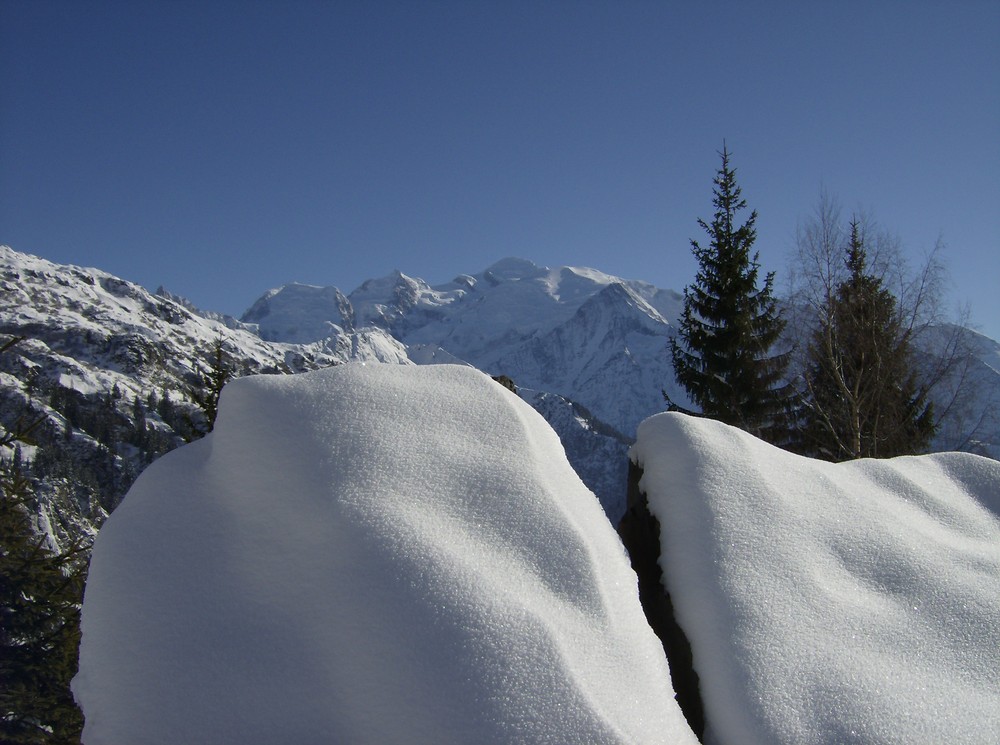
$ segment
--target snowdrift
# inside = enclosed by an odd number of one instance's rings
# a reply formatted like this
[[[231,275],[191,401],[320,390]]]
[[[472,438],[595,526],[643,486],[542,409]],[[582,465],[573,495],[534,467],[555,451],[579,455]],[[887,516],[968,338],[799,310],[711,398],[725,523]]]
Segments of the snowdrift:
[[[1000,741],[1000,463],[977,456],[953,453],[833,465],[790,455],[726,425],[673,413],[654,416],[641,424],[632,457],[644,471],[640,486],[661,526],[660,563],[681,624],[691,643],[707,718],[706,742],[772,745],[780,743],[983,743]]]
[[[478,371],[458,366],[407,367],[353,364],[295,376],[260,376],[235,380],[225,388],[214,434],[167,455],[146,470],[97,537],[83,611],[80,669],[72,688],[86,715],[86,745],[231,743],[691,743],[695,740],[676,705],[661,647],[644,619],[626,554],[596,500],[568,465],[556,435],[528,405]]]

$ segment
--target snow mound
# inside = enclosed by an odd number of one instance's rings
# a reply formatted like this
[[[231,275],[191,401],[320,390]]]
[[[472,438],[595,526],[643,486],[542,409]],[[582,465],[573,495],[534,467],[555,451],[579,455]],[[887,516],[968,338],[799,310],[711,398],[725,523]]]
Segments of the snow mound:
[[[233,381],[225,388],[214,433],[167,455],[146,470],[97,537],[84,606],[80,669],[72,687],[86,714],[85,743],[174,743],[675,743],[696,742],[674,701],[663,651],[644,619],[626,554],[595,498],[570,468],[555,434],[527,404],[474,369],[456,366],[408,367],[352,364],[295,376],[260,376]]]
[[[831,464],[790,455],[725,424],[674,414],[661,414],[643,422],[632,457],[645,471],[640,485],[661,525],[661,567],[680,622],[690,639],[706,712],[706,742],[772,745],[782,743],[996,743],[1000,719],[1000,463],[973,455],[955,453]]]

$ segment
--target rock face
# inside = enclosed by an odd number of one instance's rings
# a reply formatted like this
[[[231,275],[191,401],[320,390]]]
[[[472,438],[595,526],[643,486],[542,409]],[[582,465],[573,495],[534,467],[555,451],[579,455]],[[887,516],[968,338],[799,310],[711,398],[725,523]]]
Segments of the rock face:
[[[625,552],[596,500],[567,463],[557,437],[537,412],[501,385],[467,366],[346,365],[296,376],[258,376],[236,380],[223,391],[216,427],[207,437],[164,456],[144,472],[97,537],[84,604],[80,671],[72,687],[86,714],[86,745],[210,743],[338,742],[379,745],[446,745],[450,743],[578,743],[694,745],[696,740],[676,706],[660,644],[644,620]]]
[[[627,507],[617,529],[630,558],[631,565],[638,578],[639,598],[648,623],[660,640],[669,664],[671,678],[678,704],[692,729],[700,739],[704,734],[705,720],[698,675],[694,668],[689,640],[677,621],[670,593],[666,591],[659,562],[661,553],[661,533],[659,520],[650,513],[647,497],[639,487],[643,470],[630,461],[628,471]]]

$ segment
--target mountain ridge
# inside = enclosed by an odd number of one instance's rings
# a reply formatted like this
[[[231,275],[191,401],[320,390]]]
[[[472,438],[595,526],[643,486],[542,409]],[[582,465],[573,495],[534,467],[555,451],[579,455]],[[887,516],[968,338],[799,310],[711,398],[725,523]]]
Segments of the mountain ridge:
[[[240,320],[258,325],[262,338],[287,342],[318,341],[328,328],[375,326],[391,334],[407,347],[421,350],[419,359],[446,357],[461,360],[494,375],[506,374],[520,385],[552,392],[582,404],[602,420],[628,436],[642,419],[661,408],[663,388],[675,401],[687,402],[686,396],[673,379],[665,350],[683,301],[681,294],[640,281],[622,279],[587,267],[542,267],[526,259],[508,257],[475,274],[460,274],[450,282],[434,286],[396,271],[378,279],[368,280],[346,295],[336,287],[309,287],[310,299],[303,300],[303,285],[291,284],[266,292]],[[321,305],[310,298],[321,293],[336,295],[347,303]],[[609,399],[605,387],[612,378],[622,393]],[[634,343],[622,345],[618,341],[631,335]],[[596,336],[606,341],[604,345],[591,343]]]
[[[351,361],[402,364],[465,364],[494,376],[507,375],[559,433],[572,465],[600,499],[612,521],[623,512],[625,457],[639,422],[664,409],[663,391],[683,406],[689,401],[674,379],[667,349],[683,299],[679,293],[583,267],[543,267],[525,259],[505,258],[475,274],[457,274],[452,281],[434,286],[398,271],[365,282],[348,294],[335,287],[292,283],[265,291],[239,319],[202,309],[160,287],[155,293],[99,270],[60,264],[0,246],[0,333],[27,338],[0,359],[0,412],[7,424],[25,406],[44,414],[49,448],[62,437],[81,453],[70,471],[82,469],[102,484],[84,489],[67,476],[59,485],[50,477],[44,502],[64,505],[42,519],[57,525],[94,525],[117,504],[131,480],[155,455],[179,444],[190,434],[185,420],[200,416],[187,393],[206,368],[214,344],[220,344],[235,374],[296,373]],[[976,336],[976,395],[964,402],[963,418],[1000,406],[1000,343]],[[948,441],[995,456],[1000,455],[1000,424],[988,420],[990,437],[977,443],[958,430],[947,432]],[[59,490],[76,494],[75,501],[55,498]]]
[[[0,335],[22,339],[0,357],[0,421],[9,426],[27,413],[42,420],[35,433],[38,445],[27,445],[16,451],[35,481],[37,526],[57,546],[83,534],[93,534],[148,462],[188,440],[201,416],[188,393],[209,367],[213,346],[219,344],[234,375],[296,373],[348,362],[471,364],[436,347],[408,347],[376,325],[320,321],[321,338],[300,343],[265,339],[258,323],[206,311],[160,287],[155,293],[98,269],[59,264],[0,246]],[[615,470],[602,467],[602,459],[624,461],[627,444],[591,415],[564,415],[574,404],[553,393],[547,395],[545,407],[567,441],[568,457],[611,514],[624,507]],[[327,290],[321,294],[333,309],[349,307],[343,292]],[[411,288],[420,285],[400,275],[396,279]],[[407,297],[398,293],[391,298],[405,306]],[[264,297],[281,295],[279,287]]]

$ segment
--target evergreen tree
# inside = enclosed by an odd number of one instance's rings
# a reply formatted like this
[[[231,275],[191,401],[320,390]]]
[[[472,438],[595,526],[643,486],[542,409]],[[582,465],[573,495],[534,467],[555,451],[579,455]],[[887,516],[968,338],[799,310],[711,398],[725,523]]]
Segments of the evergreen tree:
[[[690,243],[700,266],[694,283],[684,289],[684,306],[677,335],[671,340],[670,349],[676,378],[705,415],[744,429],[775,443],[785,439],[784,411],[790,388],[782,382],[790,358],[787,353],[768,356],[785,325],[772,294],[774,273],[767,273],[762,286],[758,288],[759,254],[750,252],[756,238],[754,210],[742,225],[737,225],[737,214],[747,206],[729,163],[730,154],[724,145],[721,166],[714,181],[713,200],[716,211],[711,224],[697,220],[711,240],[706,248],[693,239]]]
[[[191,400],[201,409],[205,423],[203,430],[198,435],[206,434],[212,431],[217,415],[218,403],[221,392],[226,383],[235,376],[226,356],[221,338],[215,341],[208,369],[204,371],[198,370],[198,384],[188,389]]]
[[[10,448],[37,424],[16,425],[12,431],[0,431],[0,512],[0,741],[7,743],[79,743],[83,719],[68,686],[77,669],[79,637],[79,617],[85,569],[84,549],[79,544],[57,554],[46,547],[46,537],[37,535],[32,524],[32,502],[30,484],[17,459],[9,457]]]
[[[808,349],[808,362],[804,376],[804,445],[808,454],[837,461],[863,457],[887,457],[916,453],[926,449],[935,431],[933,409],[924,387],[920,386],[908,328],[903,321],[898,300],[867,267],[867,254],[858,221],[853,221],[845,254],[847,277],[835,289],[822,310],[821,318]]]

